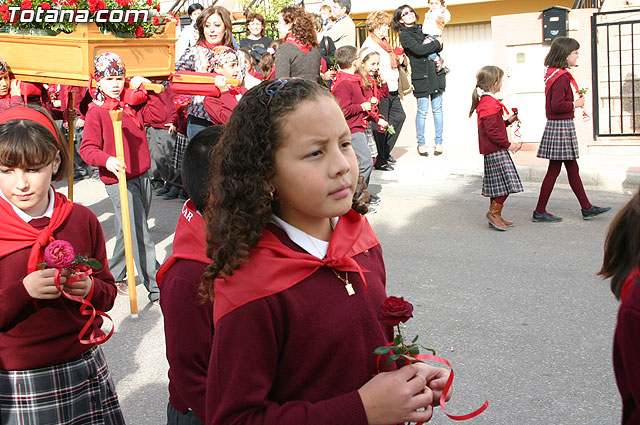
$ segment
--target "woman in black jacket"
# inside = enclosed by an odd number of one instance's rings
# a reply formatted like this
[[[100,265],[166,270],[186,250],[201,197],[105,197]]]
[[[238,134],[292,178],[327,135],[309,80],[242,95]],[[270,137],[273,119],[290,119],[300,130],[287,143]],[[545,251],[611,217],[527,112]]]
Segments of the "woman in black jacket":
[[[421,26],[417,24],[418,16],[412,6],[404,5],[396,9],[393,19],[393,28],[400,33],[399,38],[401,44],[410,60],[412,71],[412,82],[414,89],[414,95],[417,99],[416,129],[417,133],[418,153],[422,156],[428,156],[424,135],[426,118],[429,108],[430,101],[434,117],[435,135],[435,145],[434,154],[439,156],[442,152],[443,114],[442,103],[442,97],[446,84],[446,76],[443,69],[437,74],[435,62],[427,58],[430,54],[439,52],[443,49],[439,41],[425,35],[422,31]]]

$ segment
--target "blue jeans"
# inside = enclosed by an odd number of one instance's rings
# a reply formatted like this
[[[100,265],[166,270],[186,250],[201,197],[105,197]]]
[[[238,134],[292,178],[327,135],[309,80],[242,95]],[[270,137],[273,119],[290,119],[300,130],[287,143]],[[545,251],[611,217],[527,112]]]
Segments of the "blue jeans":
[[[425,131],[426,119],[429,109],[429,101],[431,104],[434,119],[435,133],[435,145],[442,145],[443,122],[442,93],[440,92],[421,98],[417,98],[417,103],[416,126],[418,146],[425,146]]]

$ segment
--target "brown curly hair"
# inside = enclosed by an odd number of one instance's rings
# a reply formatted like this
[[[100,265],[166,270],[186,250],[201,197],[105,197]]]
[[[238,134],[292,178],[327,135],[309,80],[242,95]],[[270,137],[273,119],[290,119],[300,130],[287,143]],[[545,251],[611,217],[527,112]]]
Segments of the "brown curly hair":
[[[386,24],[390,25],[392,21],[392,16],[387,13],[383,11],[375,11],[370,13],[367,17],[366,22],[366,27],[368,32],[372,33],[374,30],[383,25]]]
[[[271,181],[275,174],[275,155],[283,142],[284,132],[280,122],[302,102],[325,96],[334,99],[328,90],[314,82],[301,79],[267,80],[248,91],[236,106],[220,139],[210,154],[211,164],[208,207],[205,214],[207,235],[207,254],[212,260],[202,277],[201,289],[213,299],[215,278],[225,278],[249,259],[251,249],[257,245],[262,236],[264,228],[277,208],[277,198],[272,200]],[[363,185],[361,181],[354,195],[352,208],[363,215],[368,210],[363,202]]]
[[[301,43],[305,45],[311,44],[314,48],[318,46],[317,35],[313,18],[313,16],[300,6],[289,6],[282,9],[280,13],[285,23],[292,24],[291,31],[294,37]]]

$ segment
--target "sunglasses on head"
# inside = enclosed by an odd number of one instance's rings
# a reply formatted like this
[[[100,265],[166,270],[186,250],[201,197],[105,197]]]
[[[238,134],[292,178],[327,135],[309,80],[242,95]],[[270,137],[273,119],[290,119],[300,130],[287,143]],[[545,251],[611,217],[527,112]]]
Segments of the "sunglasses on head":
[[[410,14],[414,13],[413,11],[409,10],[406,11],[401,14],[401,16],[402,18]]]

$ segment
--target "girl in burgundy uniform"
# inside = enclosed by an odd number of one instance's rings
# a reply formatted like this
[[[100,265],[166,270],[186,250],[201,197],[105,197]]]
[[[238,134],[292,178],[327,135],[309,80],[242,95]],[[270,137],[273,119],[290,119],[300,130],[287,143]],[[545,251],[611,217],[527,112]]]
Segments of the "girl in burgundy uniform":
[[[603,264],[599,274],[605,278],[611,278],[611,289],[616,299],[621,301],[614,338],[613,351],[613,364],[617,384],[622,400],[622,425],[635,425],[640,424],[640,344],[638,344],[638,335],[640,335],[640,243],[638,237],[640,233],[640,190],[635,195],[620,211],[611,223],[605,244],[605,250]]]
[[[101,330],[102,318],[98,315],[84,334],[82,342],[79,334],[87,322],[87,316],[80,314],[79,303],[64,297],[54,284],[55,268],[40,269],[36,266],[43,261],[45,247],[54,240],[64,240],[71,244],[76,252],[96,259],[103,265],[91,275],[70,283],[68,270],[63,270],[60,280],[66,293],[89,301],[98,310],[106,311],[112,308],[116,294],[114,280],[107,266],[104,236],[96,216],[87,208],[71,202],[51,186],[51,180],[64,180],[71,168],[64,139],[49,116],[41,108],[19,106],[0,111],[0,208],[2,216],[0,223],[0,345],[0,424],[124,424],[115,389],[102,351],[88,335],[98,338],[105,336]]]
[[[590,203],[584,189],[579,173],[578,160],[578,145],[574,122],[574,112],[575,108],[584,106],[585,100],[582,95],[574,101],[572,87],[579,91],[577,83],[567,68],[577,66],[579,43],[574,39],[566,37],[559,37],[552,42],[550,50],[545,59],[544,64],[547,68],[545,76],[546,111],[547,121],[537,155],[538,157],[549,159],[548,170],[542,184],[537,205],[533,213],[533,222],[559,222],[563,219],[547,212],[546,207],[557,178],[564,163],[570,185],[580,204],[583,218],[590,219],[611,209],[608,207],[598,207]]]
[[[316,424],[320,425],[387,424],[427,421],[446,381],[449,372],[423,364],[407,365],[397,371],[394,363],[378,375],[373,349],[392,340],[394,331],[379,319],[379,307],[386,297],[384,265],[379,240],[362,214],[367,210],[359,199],[358,165],[351,143],[351,134],[337,103],[326,89],[308,80],[283,79],[266,81],[246,93],[232,113],[221,140],[212,151],[212,176],[207,219],[208,255],[213,259],[203,277],[203,287],[214,298],[214,332],[207,382],[206,424]]]
[[[489,226],[497,230],[503,231],[515,224],[511,221],[505,220],[501,215],[503,205],[510,193],[523,192],[523,187],[509,151],[516,153],[521,147],[508,141],[506,126],[514,122],[517,117],[514,113],[506,121],[503,117],[503,113],[509,111],[496,96],[501,89],[504,72],[500,68],[493,66],[485,66],[477,72],[477,83],[472,95],[472,103],[469,116],[476,110],[477,116],[479,145],[480,153],[484,155],[484,173],[482,195],[490,198],[490,208],[486,215],[488,219]]]

